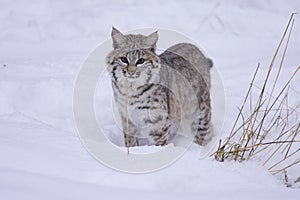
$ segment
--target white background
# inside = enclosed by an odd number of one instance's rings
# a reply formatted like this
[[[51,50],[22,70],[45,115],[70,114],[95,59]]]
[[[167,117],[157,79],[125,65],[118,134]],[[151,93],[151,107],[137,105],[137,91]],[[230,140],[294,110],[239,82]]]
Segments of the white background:
[[[256,159],[241,164],[233,162],[218,163],[210,157],[199,161],[197,152],[191,149],[178,161],[171,166],[159,172],[141,175],[132,175],[117,172],[102,165],[92,158],[82,146],[74,128],[72,112],[72,97],[74,82],[81,64],[90,51],[103,41],[109,38],[112,25],[125,32],[134,29],[146,27],[158,27],[170,29],[183,33],[198,43],[213,60],[223,79],[226,96],[226,117],[222,136],[226,137],[238,111],[237,106],[241,105],[252,75],[258,62],[262,63],[262,72],[266,70],[290,16],[291,12],[300,11],[300,2],[295,0],[237,1],[204,0],[178,1],[169,0],[159,1],[118,0],[96,1],[89,0],[75,1],[20,1],[0,0],[0,7],[0,193],[1,199],[132,199],[147,199],[160,198],[181,199],[185,198],[194,199],[254,198],[267,199],[298,199],[300,194],[299,189],[289,189],[285,187],[279,177],[272,176]],[[281,82],[290,75],[299,64],[300,42],[300,20],[296,15],[295,26],[286,58]],[[291,86],[294,96],[290,100],[290,106],[300,105],[299,86],[300,77],[298,74]],[[299,167],[291,170],[291,177],[300,176]],[[260,75],[258,82],[263,80],[264,76]]]

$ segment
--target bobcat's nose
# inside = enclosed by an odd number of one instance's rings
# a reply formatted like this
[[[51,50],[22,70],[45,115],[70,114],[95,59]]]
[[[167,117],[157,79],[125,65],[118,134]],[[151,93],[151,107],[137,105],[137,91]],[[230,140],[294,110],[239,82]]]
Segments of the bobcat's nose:
[[[129,75],[133,75],[136,71],[136,67],[134,66],[129,65],[128,67],[127,65],[127,71]]]

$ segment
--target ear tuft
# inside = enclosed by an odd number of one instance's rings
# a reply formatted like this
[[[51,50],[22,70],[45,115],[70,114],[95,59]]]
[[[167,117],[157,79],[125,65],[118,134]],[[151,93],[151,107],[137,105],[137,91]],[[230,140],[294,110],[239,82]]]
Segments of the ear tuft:
[[[156,31],[150,34],[150,35],[146,37],[145,41],[145,45],[149,47],[152,51],[155,51],[156,47],[156,44],[158,40],[158,31]]]
[[[117,49],[115,48],[117,48],[124,42],[125,38],[125,37],[119,30],[112,26],[111,37],[113,41],[113,48]]]

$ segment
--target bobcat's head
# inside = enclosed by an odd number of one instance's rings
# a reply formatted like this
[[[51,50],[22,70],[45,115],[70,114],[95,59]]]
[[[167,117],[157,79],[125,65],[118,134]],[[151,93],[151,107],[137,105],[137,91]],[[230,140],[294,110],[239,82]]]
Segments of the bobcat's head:
[[[119,82],[121,84],[125,84],[126,78],[132,89],[137,88],[146,84],[155,83],[159,82],[159,74],[161,66],[159,57],[155,54],[157,39],[158,41],[158,34],[156,31],[148,36],[140,35],[134,35],[132,34],[124,35],[119,31],[113,27],[111,34],[112,39],[113,43],[113,50],[107,55],[106,62],[113,81]]]

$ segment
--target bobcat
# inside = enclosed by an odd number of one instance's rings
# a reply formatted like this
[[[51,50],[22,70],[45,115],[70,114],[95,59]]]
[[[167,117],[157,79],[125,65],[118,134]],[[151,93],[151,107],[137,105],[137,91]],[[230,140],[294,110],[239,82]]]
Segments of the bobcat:
[[[212,139],[210,93],[210,69],[213,64],[211,60],[205,57],[201,51],[194,45],[187,43],[180,43],[170,47],[160,55],[156,55],[156,44],[158,40],[158,33],[154,32],[148,36],[128,34],[124,35],[118,30],[113,28],[111,33],[113,50],[106,56],[106,62],[111,78],[115,101],[121,117],[125,143],[125,147],[130,147],[144,145],[166,145],[172,141],[180,124],[183,123],[188,129],[182,131],[189,132],[194,138],[194,142],[200,145],[205,145]],[[196,103],[192,103],[193,95]],[[192,90],[187,89],[188,85]],[[186,120],[181,119],[182,115]]]

